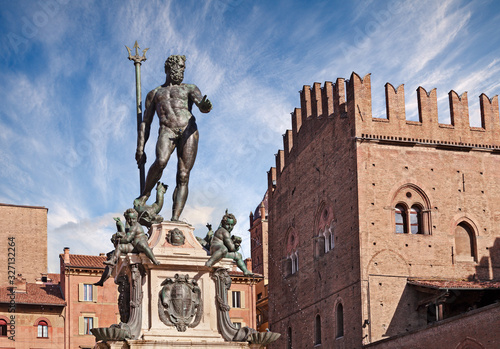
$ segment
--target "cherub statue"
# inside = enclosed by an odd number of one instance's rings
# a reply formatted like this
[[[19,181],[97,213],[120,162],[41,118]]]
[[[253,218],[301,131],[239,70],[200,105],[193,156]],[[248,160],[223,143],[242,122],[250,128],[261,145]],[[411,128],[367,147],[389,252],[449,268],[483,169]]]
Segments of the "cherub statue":
[[[112,257],[103,263],[107,265],[116,265],[120,256],[127,253],[138,253],[142,252],[156,265],[160,264],[155,257],[148,244],[148,239],[142,227],[138,222],[138,214],[136,210],[132,208],[125,211],[124,216],[126,220],[127,226],[126,228],[118,217],[113,218],[115,219],[118,232],[113,235],[111,240],[115,247],[114,253],[110,256]]]
[[[161,264],[155,257],[148,244],[148,238],[138,220],[139,214],[136,209],[130,207],[124,214],[126,224],[123,223],[119,217],[113,217],[116,223],[117,231],[112,237],[111,241],[116,249],[107,253],[107,260],[103,262],[106,266],[100,280],[93,285],[103,286],[104,282],[111,276],[113,270],[121,255],[129,253],[138,253],[143,252],[156,265]],[[157,202],[151,206],[147,205],[141,207],[143,216],[150,218],[154,218],[149,222],[156,223],[154,220],[160,218],[159,223],[164,219],[157,214],[161,209],[163,198],[166,188],[162,183],[158,183],[157,192]],[[158,196],[161,196],[161,200],[158,200]]]
[[[231,236],[230,233],[237,222],[235,216],[226,210],[225,214],[222,219],[220,226],[211,238],[210,251],[211,256],[205,265],[210,267],[219,261],[223,258],[232,258],[236,263],[239,269],[243,271],[244,275],[253,275],[253,273],[249,272],[242,258],[242,255],[238,251],[240,247],[242,239],[237,236]]]

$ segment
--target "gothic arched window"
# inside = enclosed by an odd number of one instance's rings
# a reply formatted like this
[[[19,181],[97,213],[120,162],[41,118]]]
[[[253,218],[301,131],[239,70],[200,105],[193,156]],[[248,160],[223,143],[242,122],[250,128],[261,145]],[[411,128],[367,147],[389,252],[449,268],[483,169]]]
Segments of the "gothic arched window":
[[[38,326],[37,327],[38,333],[37,337],[40,338],[48,338],[48,326],[47,322],[42,320],[38,322]]]
[[[431,235],[431,208],[429,199],[423,191],[418,187],[412,184],[408,184],[403,186],[398,190],[393,198],[395,232],[401,234],[420,234]]]
[[[343,337],[344,333],[344,328],[343,319],[344,321],[343,307],[342,303],[340,303],[337,305],[336,312],[336,338]]]
[[[407,218],[407,212],[404,206],[398,204],[395,208],[395,223],[396,233],[407,233],[407,225],[406,220],[407,222],[406,216]]]
[[[410,212],[410,230],[411,234],[420,234],[422,233],[421,218],[421,209],[416,205],[415,205],[411,207]]]
[[[461,222],[456,226],[455,231],[455,252],[458,260],[467,261],[476,261],[476,249],[475,236],[474,231],[470,225],[465,222]]]
[[[316,345],[321,344],[321,319],[319,313],[316,317],[315,322],[315,339],[314,344]]]

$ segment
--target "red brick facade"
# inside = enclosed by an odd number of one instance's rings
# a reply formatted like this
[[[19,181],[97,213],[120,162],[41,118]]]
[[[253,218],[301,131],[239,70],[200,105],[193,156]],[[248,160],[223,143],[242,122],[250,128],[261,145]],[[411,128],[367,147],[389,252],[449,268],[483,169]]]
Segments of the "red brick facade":
[[[71,320],[66,323],[65,335],[65,348],[93,348],[95,343],[95,337],[88,330],[94,327],[107,327],[120,322],[117,302],[118,298],[117,286],[112,277],[105,282],[103,288],[92,285],[100,280],[104,267],[103,263],[107,258],[103,256],[76,255],[69,254],[69,249],[65,249],[65,253],[60,255],[61,279],[61,288],[67,304],[66,309],[67,318]]]
[[[38,348],[42,349],[63,348],[64,344],[65,302],[60,291],[58,274],[46,274],[44,282],[28,283],[21,276],[15,279],[14,287],[0,287],[0,348],[10,348],[25,349]],[[6,324],[6,331],[2,328]]]
[[[284,147],[276,156],[276,166],[268,172],[269,212],[269,279],[270,329],[283,335],[273,348],[309,348],[315,346],[330,348],[359,348],[368,343],[426,328],[436,321],[453,319],[469,303],[472,308],[485,306],[500,297],[494,285],[478,292],[456,287],[448,291],[411,284],[410,279],[473,280],[500,279],[500,216],[497,207],[500,194],[500,129],[498,99],[480,95],[482,127],[470,127],[466,94],[449,93],[451,125],[438,124],[436,89],[427,93],[422,87],[418,88],[419,121],[406,121],[403,84],[396,89],[386,83],[387,119],[372,118],[370,74],[362,78],[353,72],[350,79],[304,87],[300,94],[301,106],[292,113],[292,130],[287,130],[283,139]],[[484,346],[500,336],[496,332],[489,335],[495,338],[470,338]],[[455,336],[457,346],[464,337],[456,327]],[[444,338],[442,344],[450,344]]]
[[[14,237],[15,257],[15,274],[20,274],[30,283],[34,283],[37,278],[41,277],[41,273],[47,273],[47,215],[48,209],[44,207],[32,206],[26,206],[6,204],[0,204],[0,217],[4,225],[8,229],[2,229],[0,236],[2,256],[7,262],[8,252],[8,237]],[[0,269],[0,286],[7,286],[8,282],[7,267]]]
[[[268,248],[268,214],[267,210],[268,202],[268,193],[266,192],[262,201],[257,207],[255,211],[250,213],[250,229],[249,229],[251,237],[251,254],[255,272],[263,275],[265,277],[255,286],[256,302],[256,312],[257,316],[256,329],[260,332],[264,332],[269,328],[268,319],[268,260],[269,255]]]
[[[233,323],[237,323],[242,327],[247,326],[252,328],[256,328],[256,309],[255,305],[256,301],[256,291],[255,293],[256,284],[262,281],[262,277],[258,275],[250,276],[246,276],[234,266],[233,270],[229,271],[229,274],[231,278],[231,286],[228,292],[228,303],[230,306],[229,315]],[[248,270],[252,271],[251,259],[246,259],[245,262]]]

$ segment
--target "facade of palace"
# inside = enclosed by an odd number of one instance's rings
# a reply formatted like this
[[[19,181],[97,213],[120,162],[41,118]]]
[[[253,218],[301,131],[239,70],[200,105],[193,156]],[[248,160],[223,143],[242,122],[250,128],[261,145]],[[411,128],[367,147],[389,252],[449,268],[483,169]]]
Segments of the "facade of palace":
[[[269,259],[277,262],[269,263],[269,329],[283,335],[271,348],[407,348],[487,348],[500,347],[500,333],[497,329],[500,310],[500,212],[498,206],[500,195],[500,121],[497,95],[490,99],[483,93],[480,98],[481,127],[470,127],[467,94],[449,93],[451,124],[438,123],[436,90],[417,89],[418,121],[406,121],[404,86],[385,85],[387,118],[372,118],[370,74],[362,78],[353,72],[350,79],[304,87],[300,93],[301,106],[292,113],[292,128],[283,135],[283,149],[276,154],[276,165],[268,173],[268,237]]]

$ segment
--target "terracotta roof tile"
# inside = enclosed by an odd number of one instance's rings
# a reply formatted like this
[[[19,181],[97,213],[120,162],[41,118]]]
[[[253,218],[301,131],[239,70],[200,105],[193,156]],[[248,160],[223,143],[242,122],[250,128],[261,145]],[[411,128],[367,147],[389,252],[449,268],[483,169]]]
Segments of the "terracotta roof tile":
[[[416,279],[408,279],[408,284],[419,286],[436,289],[500,289],[500,281],[479,281],[457,280],[446,280],[432,279],[428,280]]]
[[[49,282],[52,284],[59,284],[60,282],[60,274],[58,273],[49,273],[48,272],[47,277],[53,281]]]
[[[106,261],[106,256],[99,256],[83,255],[69,254],[70,262],[68,266],[78,267],[99,268],[104,269],[106,265],[103,265],[103,262]],[[60,258],[64,260],[64,254],[60,254]]]
[[[66,305],[62,295],[59,285],[47,284],[41,284],[27,283],[26,288],[26,293],[20,293],[22,292],[15,293],[15,300],[16,304],[39,304],[62,305]],[[10,291],[7,287],[0,287],[0,303],[9,303],[11,299],[9,295]]]
[[[240,277],[257,278],[263,278],[263,275],[255,273],[251,276],[245,276],[244,273],[238,270],[239,271],[228,271],[229,276]]]

